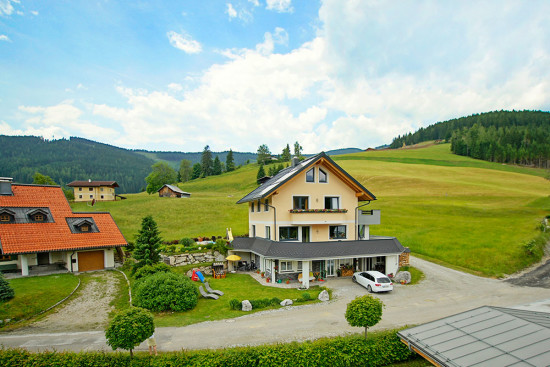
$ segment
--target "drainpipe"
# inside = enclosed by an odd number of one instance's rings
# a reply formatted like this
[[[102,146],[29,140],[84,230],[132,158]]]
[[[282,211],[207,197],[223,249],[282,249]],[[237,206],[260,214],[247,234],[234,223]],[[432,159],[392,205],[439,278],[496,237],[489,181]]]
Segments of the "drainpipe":
[[[276,208],[274,206],[267,204],[268,207],[273,208],[274,212],[274,240],[277,241],[277,234],[276,217]]]
[[[356,240],[360,239],[359,238],[358,220],[358,209],[362,207],[370,204],[372,202],[370,201],[369,201],[365,204],[360,205],[355,208],[355,228]]]
[[[70,257],[70,261],[71,263],[70,265],[71,273],[73,273],[73,257],[76,252],[77,251],[73,251],[73,252]]]

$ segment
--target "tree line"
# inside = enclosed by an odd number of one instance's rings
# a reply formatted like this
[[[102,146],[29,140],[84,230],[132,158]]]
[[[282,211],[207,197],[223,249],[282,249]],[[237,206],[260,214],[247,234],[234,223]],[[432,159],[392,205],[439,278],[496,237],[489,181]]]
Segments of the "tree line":
[[[430,140],[444,140],[451,143],[451,149],[453,153],[489,161],[516,164],[532,165],[538,167],[549,168],[550,152],[550,113],[541,111],[498,111],[483,113],[437,123],[424,128],[420,128],[416,132],[394,138],[389,148],[399,148],[406,145],[411,145]]]

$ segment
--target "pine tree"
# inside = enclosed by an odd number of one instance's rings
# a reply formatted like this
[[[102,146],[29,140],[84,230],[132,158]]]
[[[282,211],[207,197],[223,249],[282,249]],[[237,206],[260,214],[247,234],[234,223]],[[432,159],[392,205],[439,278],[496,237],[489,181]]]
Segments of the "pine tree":
[[[212,153],[208,145],[204,148],[201,158],[201,171],[202,177],[206,177],[212,175],[213,163],[212,157]]]
[[[285,162],[289,162],[291,160],[291,156],[289,144],[287,144],[285,148],[284,147],[282,153],[281,157],[281,161]]]
[[[264,177],[266,176],[264,168],[264,165],[262,164],[259,169],[257,175],[257,181],[259,184],[259,180]]]
[[[212,175],[221,175],[222,173],[222,169],[221,162],[218,157],[217,155],[214,160],[212,172]]]
[[[156,223],[151,215],[144,217],[142,221],[141,227],[136,238],[133,256],[138,262],[135,264],[134,270],[146,265],[152,265],[160,261],[159,248],[162,242],[158,228]]]
[[[9,300],[13,298],[15,294],[13,289],[8,282],[4,277],[2,273],[0,271],[0,302],[3,302]]]
[[[202,172],[201,164],[199,163],[195,163],[193,166],[192,172],[191,175],[191,179],[196,179],[200,177]]]
[[[229,172],[234,171],[235,169],[235,165],[233,155],[231,148],[227,155],[226,160],[226,171]]]

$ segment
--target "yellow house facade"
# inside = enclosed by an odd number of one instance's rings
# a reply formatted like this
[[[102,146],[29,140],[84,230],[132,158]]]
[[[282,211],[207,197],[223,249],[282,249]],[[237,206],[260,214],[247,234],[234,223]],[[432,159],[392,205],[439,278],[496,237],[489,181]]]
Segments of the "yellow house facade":
[[[116,181],[95,181],[90,180],[86,181],[74,181],[66,185],[73,188],[74,192],[75,201],[80,202],[84,201],[88,202],[93,200],[98,201],[112,201],[116,200],[115,188],[119,186]]]
[[[274,282],[278,279],[292,279],[299,276],[310,278],[309,272],[318,273],[320,277],[338,276],[339,270],[352,268],[354,270],[377,270],[389,274],[398,272],[399,255],[405,250],[395,237],[379,237],[370,235],[370,226],[380,224],[380,210],[370,209],[369,204],[377,198],[323,152],[301,162],[294,160],[292,165],[268,180],[237,203],[248,203],[249,221],[249,238],[236,238],[233,243],[235,253],[254,264],[271,277]],[[307,287],[307,281],[303,281]]]

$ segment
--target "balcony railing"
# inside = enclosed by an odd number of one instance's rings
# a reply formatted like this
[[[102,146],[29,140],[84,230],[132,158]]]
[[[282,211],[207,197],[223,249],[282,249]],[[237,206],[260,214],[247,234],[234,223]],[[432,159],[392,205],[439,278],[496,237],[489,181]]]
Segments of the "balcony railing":
[[[292,213],[346,213],[349,211],[346,209],[290,209],[289,212]]]

